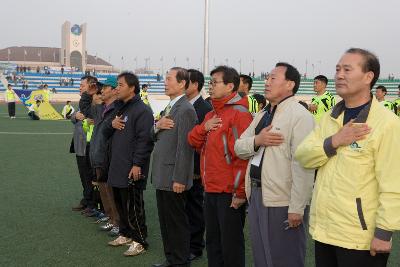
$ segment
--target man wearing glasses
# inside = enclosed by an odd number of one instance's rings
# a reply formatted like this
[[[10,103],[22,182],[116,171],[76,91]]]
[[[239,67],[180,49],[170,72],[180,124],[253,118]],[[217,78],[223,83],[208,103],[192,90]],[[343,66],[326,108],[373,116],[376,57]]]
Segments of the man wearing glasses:
[[[245,205],[246,199],[244,189],[244,176],[246,169],[247,161],[239,159],[235,154],[234,145],[236,140],[252,121],[252,117],[247,108],[247,98],[241,98],[237,92],[240,82],[239,75],[235,69],[225,66],[220,66],[212,71],[209,92],[213,109],[206,116],[203,122],[199,125],[195,126],[188,136],[188,141],[197,151],[201,151],[201,177],[204,185],[205,197],[204,205],[206,230],[206,247],[209,266],[245,266],[244,240],[243,229],[245,221]]]

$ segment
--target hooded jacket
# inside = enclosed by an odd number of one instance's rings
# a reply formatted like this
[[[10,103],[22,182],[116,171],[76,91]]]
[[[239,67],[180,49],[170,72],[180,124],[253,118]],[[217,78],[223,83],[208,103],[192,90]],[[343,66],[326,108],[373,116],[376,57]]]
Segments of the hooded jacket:
[[[243,160],[237,157],[234,150],[235,142],[251,123],[252,117],[248,110],[248,102],[247,98],[241,98],[236,92],[220,100],[213,100],[213,110],[206,114],[204,121],[199,125],[195,126],[188,136],[188,143],[201,153],[200,161],[201,175],[205,191],[209,193],[230,193],[235,194],[239,198],[245,199],[244,178],[248,160]],[[222,126],[216,130],[210,131],[205,131],[205,123],[215,115],[222,119]]]

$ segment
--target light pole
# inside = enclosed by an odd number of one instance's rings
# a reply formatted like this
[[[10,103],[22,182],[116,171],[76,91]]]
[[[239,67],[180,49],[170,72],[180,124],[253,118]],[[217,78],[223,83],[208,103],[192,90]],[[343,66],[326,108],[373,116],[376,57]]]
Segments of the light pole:
[[[240,70],[239,72],[241,75],[242,71],[242,61],[240,57],[239,62],[239,70]]]
[[[204,26],[204,51],[203,55],[204,59],[203,71],[204,75],[207,75],[209,71],[208,67],[209,67],[209,23],[209,0],[205,0],[205,7]]]
[[[252,66],[253,74],[254,74],[255,70],[255,61],[256,60],[252,59]],[[254,76],[254,75],[253,75],[253,76]]]
[[[149,71],[149,64],[150,58],[148,57],[149,58],[145,58],[145,73],[148,69]]]
[[[164,71],[163,57],[163,55],[160,59],[161,63],[161,75],[163,75]]]
[[[137,55],[134,59],[135,63],[135,73],[137,71],[138,67],[138,60]]]
[[[188,70],[189,68],[189,61],[190,61],[189,57],[186,57],[187,65]]]
[[[320,59],[318,62],[319,66],[318,69],[318,73],[321,74],[321,68],[322,62]]]
[[[307,77],[308,67],[308,61],[306,58],[306,66],[305,75],[305,79]]]

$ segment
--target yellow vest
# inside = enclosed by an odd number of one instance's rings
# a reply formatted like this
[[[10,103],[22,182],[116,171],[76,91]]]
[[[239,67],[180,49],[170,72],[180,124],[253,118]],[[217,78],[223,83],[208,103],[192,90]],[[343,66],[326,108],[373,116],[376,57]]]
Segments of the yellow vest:
[[[248,107],[248,109],[250,113],[254,114],[258,112],[258,103],[254,97],[249,95],[247,96],[248,100],[249,109]]]
[[[13,90],[8,90],[7,88],[6,92],[7,102],[15,102],[15,95]]]
[[[91,141],[92,133],[93,135],[94,126],[93,124],[89,124],[87,120],[88,119],[84,119],[82,125],[83,129],[86,134],[86,141],[89,142]]]
[[[148,96],[148,92],[141,91],[140,94],[141,100],[142,98],[143,103],[149,106],[150,102],[149,104]]]

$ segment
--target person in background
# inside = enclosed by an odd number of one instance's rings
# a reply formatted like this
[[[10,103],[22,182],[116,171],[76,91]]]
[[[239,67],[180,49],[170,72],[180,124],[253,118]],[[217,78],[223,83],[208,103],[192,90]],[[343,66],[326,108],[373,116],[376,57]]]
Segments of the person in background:
[[[385,97],[387,93],[387,90],[385,86],[381,85],[380,85],[376,87],[376,90],[375,95],[378,101],[379,102],[386,108],[395,113],[396,113],[395,106],[393,103],[387,100],[385,100]]]
[[[331,109],[336,103],[336,101],[334,97],[327,89],[328,80],[326,76],[322,75],[319,75],[314,78],[314,91],[315,91],[317,95],[312,98],[311,103],[308,107],[308,108],[313,115],[315,119],[317,123],[325,113]]]
[[[255,98],[258,104],[258,110],[261,111],[264,107],[265,109],[266,104],[266,100],[264,96],[260,94],[255,94],[254,93],[253,98]]]
[[[63,108],[62,113],[61,113],[65,120],[66,119],[70,119],[72,114],[76,111],[75,110],[73,106],[71,105],[71,101],[68,100],[66,103],[66,104]]]
[[[149,100],[148,98],[148,94],[147,89],[148,91],[148,84],[143,84],[142,87],[140,94],[141,99],[146,105],[150,106]]]
[[[398,98],[394,101],[393,102],[393,103],[395,107],[396,113],[399,117],[400,115],[400,85],[398,85],[398,90],[397,95],[398,93]]]
[[[71,115],[71,121],[74,125],[74,129],[73,138],[71,143],[70,152],[76,154],[76,159],[79,173],[83,190],[83,197],[78,205],[72,207],[72,211],[82,211],[82,214],[92,214],[95,207],[94,199],[93,194],[93,187],[92,183],[93,177],[93,172],[88,154],[87,147],[88,146],[87,141],[86,135],[83,129],[83,122],[86,117],[82,112],[78,111]],[[97,89],[97,78],[90,76],[85,76],[81,78],[80,89],[80,96],[84,92],[93,90],[96,91]]]
[[[250,95],[250,91],[252,87],[253,81],[253,79],[249,76],[241,73],[240,78],[240,84],[238,90],[238,94],[242,97],[246,97],[248,101],[248,104],[247,104],[249,112],[253,114],[253,115],[258,112],[258,103],[254,97]]]
[[[33,120],[40,120],[39,111],[39,107],[41,103],[41,101],[37,99],[35,103],[30,105],[28,109],[29,109],[28,116]]]
[[[204,186],[203,188],[200,172],[200,154],[195,151],[194,158],[194,169],[193,184],[192,188],[188,190],[186,208],[186,212],[188,216],[190,228],[190,255],[189,260],[192,261],[196,259],[202,255],[205,246],[204,235],[205,230],[204,213],[203,206],[204,208]],[[195,109],[198,120],[198,124],[202,123],[206,114],[212,110],[211,105],[202,98],[201,93],[205,80],[203,75],[200,71],[192,69],[188,69],[189,77],[189,86],[186,92],[186,96]]]
[[[15,109],[16,95],[13,89],[11,84],[9,84],[8,83],[7,88],[5,91],[5,102],[7,102],[8,110],[8,112],[10,119],[15,119]]]

